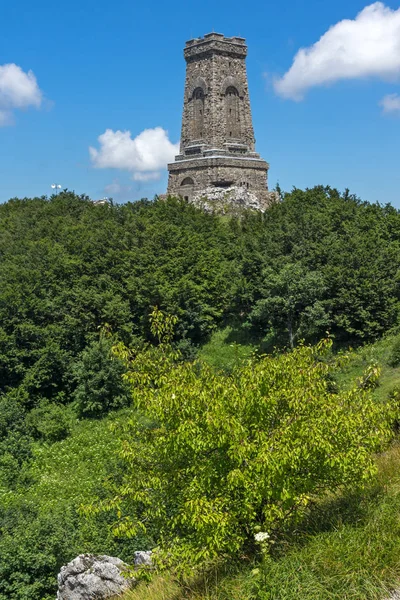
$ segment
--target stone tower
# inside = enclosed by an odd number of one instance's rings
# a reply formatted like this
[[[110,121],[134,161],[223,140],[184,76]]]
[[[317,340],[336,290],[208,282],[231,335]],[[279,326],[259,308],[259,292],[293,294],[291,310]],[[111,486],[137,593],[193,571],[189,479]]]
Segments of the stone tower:
[[[239,187],[239,195],[247,190],[252,196],[257,198],[260,208],[265,209],[273,199],[274,193],[268,192],[267,182],[268,164],[255,151],[255,144],[250,105],[245,59],[247,54],[245,39],[238,37],[227,38],[217,33],[210,33],[201,38],[191,40],[186,43],[184,55],[187,64],[180,148],[180,153],[168,167],[169,173],[168,194],[181,196],[190,201],[204,193],[205,196],[215,189],[221,191]]]

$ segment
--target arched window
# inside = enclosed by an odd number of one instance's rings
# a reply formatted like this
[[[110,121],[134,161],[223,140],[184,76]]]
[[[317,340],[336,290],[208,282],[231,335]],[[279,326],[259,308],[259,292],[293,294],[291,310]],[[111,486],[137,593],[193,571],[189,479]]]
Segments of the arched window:
[[[226,89],[225,96],[226,114],[227,138],[240,138],[240,125],[239,102],[239,92],[234,86],[230,86]]]
[[[187,177],[182,180],[182,181],[180,185],[181,187],[181,194],[180,194],[184,199],[185,201],[189,201],[191,198],[193,193],[194,185],[194,181],[191,177]]]
[[[204,93],[202,88],[196,88],[193,93],[193,139],[197,140],[203,138],[204,116]]]
[[[181,186],[185,186],[194,185],[194,181],[191,177],[187,177],[181,182]]]

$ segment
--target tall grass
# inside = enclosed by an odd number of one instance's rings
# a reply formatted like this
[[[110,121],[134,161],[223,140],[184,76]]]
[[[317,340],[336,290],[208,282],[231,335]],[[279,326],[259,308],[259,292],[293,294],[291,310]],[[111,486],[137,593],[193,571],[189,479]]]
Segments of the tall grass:
[[[213,367],[220,370],[230,371],[242,361],[251,356],[256,349],[255,345],[251,344],[250,340],[238,340],[235,329],[230,326],[228,326],[223,329],[214,332],[209,342],[202,347],[199,353],[199,357]]]

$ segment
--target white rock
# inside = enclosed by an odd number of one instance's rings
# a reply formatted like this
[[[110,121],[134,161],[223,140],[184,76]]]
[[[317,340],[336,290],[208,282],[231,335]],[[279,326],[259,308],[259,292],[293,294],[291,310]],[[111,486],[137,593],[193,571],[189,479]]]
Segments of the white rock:
[[[89,554],[84,554],[79,556],[62,568],[58,576],[58,587],[57,600],[104,600],[124,592],[130,588],[134,580],[131,578],[128,580],[122,575],[128,566],[120,559],[103,555],[98,556]]]
[[[216,212],[224,214],[233,212],[236,210],[250,209],[259,211],[263,210],[261,204],[254,193],[250,192],[247,188],[243,187],[232,186],[228,188],[212,187],[207,188],[196,194],[195,194],[190,202],[208,212]]]
[[[135,567],[146,566],[152,566],[152,561],[151,557],[152,553],[151,551],[135,551],[134,554],[134,563]]]

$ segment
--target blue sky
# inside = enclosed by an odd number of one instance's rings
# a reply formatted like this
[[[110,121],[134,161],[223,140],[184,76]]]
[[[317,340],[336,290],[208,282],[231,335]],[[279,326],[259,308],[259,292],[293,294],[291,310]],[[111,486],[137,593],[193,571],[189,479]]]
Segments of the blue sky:
[[[165,192],[167,177],[164,165],[173,145],[179,141],[185,70],[183,47],[186,40],[215,30],[228,36],[239,35],[246,37],[249,49],[247,64],[257,151],[270,163],[270,188],[278,181],[283,189],[326,184],[351,191],[366,200],[388,202],[400,207],[400,2],[372,3],[350,0],[320,0],[276,2],[212,0],[138,3],[134,1],[72,0],[65,4],[47,1],[3,0],[0,10],[0,202],[16,197],[50,194],[52,182],[96,199],[107,195],[121,202]],[[135,150],[132,139],[148,129],[162,128],[142,141],[163,150],[151,167],[128,167]],[[112,140],[119,144],[113,159],[104,156],[106,142],[97,139],[109,129]],[[130,131],[116,140],[114,133]],[[294,59],[301,48],[309,49]]]

